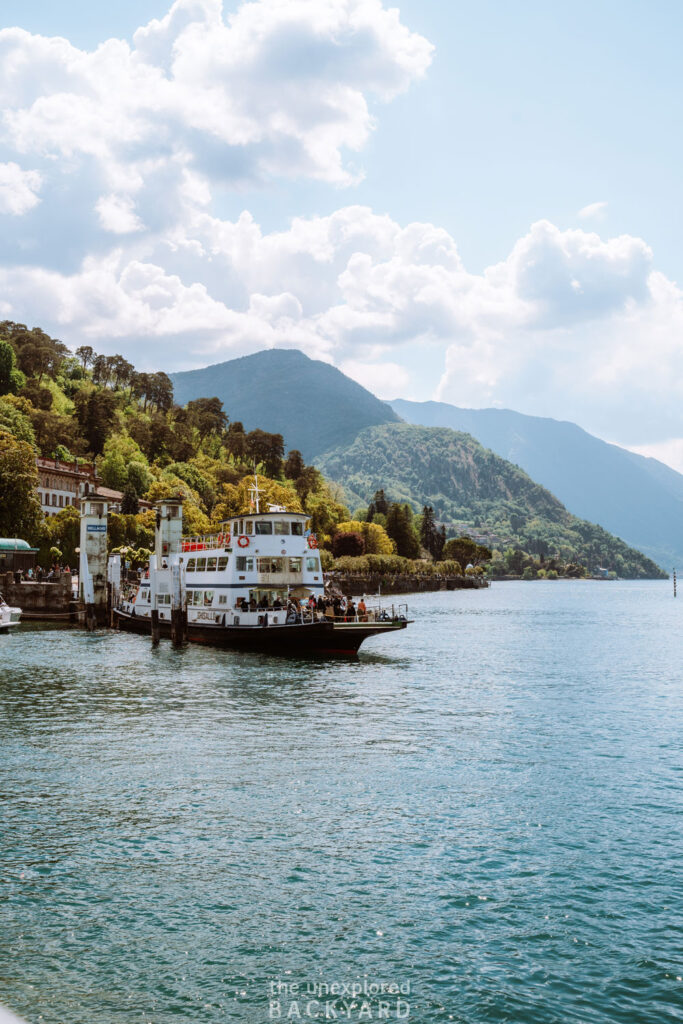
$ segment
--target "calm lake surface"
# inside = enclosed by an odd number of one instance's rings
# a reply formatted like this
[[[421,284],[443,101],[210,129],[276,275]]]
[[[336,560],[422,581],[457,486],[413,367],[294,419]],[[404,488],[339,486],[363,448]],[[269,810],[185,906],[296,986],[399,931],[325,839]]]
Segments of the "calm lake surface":
[[[25,626],[0,643],[0,1001],[34,1024],[105,1024],[246,1021],[325,1019],[326,1001],[336,1002],[339,1020],[378,1020],[382,998],[408,1024],[503,1022],[658,1022],[683,1020],[682,768],[683,730],[683,595],[674,600],[670,583],[546,583],[495,583],[490,590],[419,595],[408,599],[417,624],[401,635],[367,642],[357,663],[284,660],[191,647],[180,651],[130,635]],[[326,997],[333,984],[366,986],[368,995]],[[372,988],[382,983],[404,988],[382,996]]]

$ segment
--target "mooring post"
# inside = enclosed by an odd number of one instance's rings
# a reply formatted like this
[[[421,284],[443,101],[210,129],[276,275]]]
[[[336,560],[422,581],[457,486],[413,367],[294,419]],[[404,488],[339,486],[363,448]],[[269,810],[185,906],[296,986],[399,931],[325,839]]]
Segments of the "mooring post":
[[[151,614],[151,637],[153,646],[158,646],[160,637],[159,628],[159,613],[157,608],[153,607]]]
[[[171,570],[172,579],[171,596],[172,605],[171,616],[171,635],[172,643],[177,646],[184,644],[186,637],[186,615],[185,602],[183,601],[182,580],[181,568],[179,564],[174,564]]]

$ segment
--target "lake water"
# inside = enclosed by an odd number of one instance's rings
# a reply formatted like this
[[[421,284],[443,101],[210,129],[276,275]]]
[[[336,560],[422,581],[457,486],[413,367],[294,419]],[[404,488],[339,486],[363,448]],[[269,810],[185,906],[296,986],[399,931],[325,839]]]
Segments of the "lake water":
[[[0,641],[0,1001],[34,1024],[106,1024],[245,1021],[336,1019],[523,1024],[681,1021],[683,1017],[682,774],[683,698],[683,595],[674,601],[669,583],[546,583],[496,583],[491,589],[409,597],[416,624],[403,634],[366,643],[357,663],[283,660],[190,647],[180,651],[134,636],[26,626]]]

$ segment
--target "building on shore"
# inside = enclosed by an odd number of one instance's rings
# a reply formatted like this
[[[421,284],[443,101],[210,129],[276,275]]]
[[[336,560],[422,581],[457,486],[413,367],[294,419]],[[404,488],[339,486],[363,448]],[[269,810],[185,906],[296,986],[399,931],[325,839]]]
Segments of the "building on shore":
[[[89,488],[96,486],[97,477],[95,464],[77,460],[69,462],[58,459],[38,457],[36,463],[38,474],[38,484],[37,493],[44,513],[48,516],[54,515],[64,508],[70,506],[79,507],[79,501]]]
[[[39,479],[37,493],[45,516],[51,516],[70,506],[79,507],[80,498],[93,492],[108,501],[110,512],[120,512],[123,492],[100,485],[95,464],[79,460],[68,462],[62,460],[37,457],[36,462]],[[150,502],[139,500],[139,507],[143,509],[152,507]]]

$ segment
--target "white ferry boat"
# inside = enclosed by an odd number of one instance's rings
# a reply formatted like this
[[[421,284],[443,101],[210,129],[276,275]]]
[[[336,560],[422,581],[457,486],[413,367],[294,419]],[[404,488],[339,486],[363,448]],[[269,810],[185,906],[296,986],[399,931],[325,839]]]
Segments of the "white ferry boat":
[[[8,605],[0,593],[0,633],[7,633],[11,627],[17,626],[20,622],[22,612],[21,608]]]
[[[157,612],[160,635],[171,635],[172,616],[179,609],[186,614],[186,637],[188,641],[250,650],[335,655],[355,655],[366,637],[405,629],[408,623],[407,606],[365,609],[364,613],[334,617],[311,604],[324,596],[324,580],[316,538],[307,528],[308,516],[271,504],[262,514],[257,480],[251,489],[254,511],[224,521],[218,534],[191,538],[182,536],[182,500],[170,499],[158,503],[155,548],[148,571],[132,594],[119,587],[110,557],[110,582],[120,595],[114,612],[119,628],[147,634],[151,632],[153,610]]]

